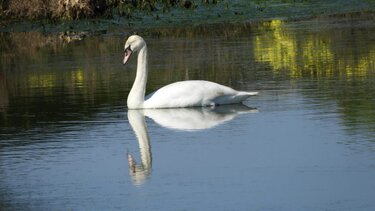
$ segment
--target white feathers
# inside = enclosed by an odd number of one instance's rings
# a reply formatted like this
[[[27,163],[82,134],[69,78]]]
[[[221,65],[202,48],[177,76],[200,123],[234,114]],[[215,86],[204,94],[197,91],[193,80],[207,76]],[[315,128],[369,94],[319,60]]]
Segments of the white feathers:
[[[252,95],[257,95],[257,92],[249,92],[237,91],[229,87],[208,81],[199,80],[195,80],[176,82],[163,87],[156,91],[144,97],[147,80],[147,48],[146,44],[142,38],[136,35],[132,35],[127,41],[125,45],[125,49],[130,49],[134,52],[138,52],[138,58],[136,78],[129,94],[127,104],[129,109],[156,108],[177,108],[203,106],[209,106],[240,103]]]

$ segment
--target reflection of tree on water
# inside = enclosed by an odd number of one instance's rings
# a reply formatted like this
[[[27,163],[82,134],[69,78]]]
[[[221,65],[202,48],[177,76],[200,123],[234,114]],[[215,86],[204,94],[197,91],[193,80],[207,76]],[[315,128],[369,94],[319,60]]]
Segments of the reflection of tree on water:
[[[195,130],[202,130],[211,128],[228,121],[234,119],[237,115],[247,113],[256,112],[257,110],[248,107],[244,105],[226,105],[213,108],[209,107],[199,108],[162,109],[128,110],[128,120],[137,138],[139,146],[141,162],[138,164],[132,154],[128,153],[128,159],[130,175],[135,185],[141,185],[145,183],[150,175],[152,166],[152,155],[149,135],[145,120],[145,116],[152,118],[157,123],[163,127],[186,131]]]
[[[255,81],[259,84],[279,76],[286,79],[313,79],[315,88],[331,94],[328,98],[338,105],[344,122],[354,129],[352,122],[364,122],[370,128],[374,127],[371,119],[375,119],[372,112],[375,89],[373,84],[375,49],[373,38],[375,27],[363,25],[345,18],[347,25],[331,27],[320,26],[320,22],[314,25],[314,20],[303,23],[288,23],[278,20],[241,25],[220,26],[176,29],[159,29],[154,33],[161,36],[149,37],[151,50],[150,64],[154,70],[150,72],[149,92],[164,85],[176,81],[188,79],[207,79],[238,88],[251,89]],[[29,118],[36,115],[40,118],[40,109],[42,106],[46,113],[44,120],[64,120],[85,118],[96,114],[91,108],[101,105],[123,105],[123,100],[131,86],[134,72],[123,70],[117,58],[122,50],[123,36],[90,36],[82,40],[71,43],[62,42],[58,35],[47,35],[35,32],[28,33],[0,33],[0,68],[4,73],[2,77],[6,76],[5,88],[0,91],[7,90],[3,104],[9,104],[6,115],[19,114],[0,122],[0,126],[31,128],[35,126],[34,118]],[[304,93],[309,99],[318,97],[316,93]]]
[[[334,27],[315,26],[316,29],[309,28],[302,31],[293,29],[293,23],[286,23],[280,20],[274,20],[260,25],[260,30],[265,31],[254,37],[255,46],[254,51],[256,61],[269,64],[274,75],[286,75],[292,78],[306,78],[313,79],[313,87],[323,93],[328,93],[328,97],[317,96],[317,93],[307,92],[303,93],[309,98],[323,101],[334,100],[338,106],[338,110],[342,115],[343,123],[349,132],[355,134],[372,134],[375,130],[375,87],[373,83],[375,70],[375,43],[373,39],[375,32],[375,26],[373,24],[362,29],[353,25],[345,26],[339,24]],[[310,23],[308,27],[313,27],[314,23]],[[305,86],[311,86],[311,83]]]
[[[7,88],[5,78],[2,72],[0,72],[0,112],[4,112],[6,109],[9,103],[8,95],[8,91]]]
[[[351,77],[366,77],[374,69],[375,47],[375,43],[371,41],[375,29],[373,25],[365,31],[351,28],[338,30],[334,29],[324,28],[319,31],[309,31],[302,33],[291,28],[292,23],[288,24],[280,20],[274,20],[261,25],[260,29],[265,32],[255,36],[255,59],[260,62],[266,62],[271,65],[275,74],[278,74],[281,70],[285,70],[289,71],[291,77],[310,77],[322,78],[335,76],[339,76],[350,80]]]
[[[0,100],[10,99],[4,103],[9,104],[6,115],[13,117],[0,119],[0,127],[15,128],[14,133],[18,134],[25,129],[39,127],[38,122],[80,120],[90,118],[96,115],[95,109],[106,106],[123,105],[125,89],[121,89],[119,84],[127,84],[123,81],[113,79],[119,76],[115,74],[118,69],[116,65],[101,65],[114,63],[107,56],[119,39],[112,37],[91,37],[90,39],[68,44],[60,40],[59,35],[53,34],[46,35],[37,32],[19,33],[0,33],[0,88]],[[7,89],[7,95],[3,94]]]

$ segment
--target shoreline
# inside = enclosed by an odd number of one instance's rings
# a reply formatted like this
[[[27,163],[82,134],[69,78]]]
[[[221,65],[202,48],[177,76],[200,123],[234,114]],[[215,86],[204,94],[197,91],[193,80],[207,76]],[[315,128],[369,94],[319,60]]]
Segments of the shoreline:
[[[189,10],[177,8],[172,9],[168,12],[156,11],[152,13],[138,12],[130,19],[122,17],[115,17],[110,19],[100,18],[76,20],[57,21],[45,20],[36,20],[32,21],[26,20],[0,20],[0,32],[29,32],[34,31],[44,33],[54,33],[63,32],[72,33],[84,32],[90,34],[105,33],[109,31],[153,31],[158,29],[175,28],[194,28],[208,26],[238,25],[268,21],[276,19],[287,21],[297,21],[324,18],[355,16],[361,16],[363,15],[374,16],[375,12],[375,2],[364,0],[357,1],[351,0],[347,1],[339,0],[331,0],[324,2],[307,2],[275,4],[266,5],[263,9],[251,2],[241,1],[234,1],[229,3],[223,2],[217,5],[201,6],[195,9],[189,9]]]

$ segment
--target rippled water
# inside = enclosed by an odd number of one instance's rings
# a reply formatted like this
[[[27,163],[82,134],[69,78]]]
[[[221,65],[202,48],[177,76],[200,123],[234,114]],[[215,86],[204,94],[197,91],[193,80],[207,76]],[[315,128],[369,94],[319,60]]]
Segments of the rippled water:
[[[126,68],[121,65],[124,33],[110,33],[69,42],[56,35],[44,35],[37,33],[1,34],[0,93],[0,210],[326,210],[375,210],[374,194],[375,162],[375,19],[357,17],[294,22],[272,21],[223,29],[190,31],[167,29],[145,36],[150,52],[150,70],[148,92],[176,80],[201,79],[215,81],[241,90],[260,91],[259,96],[250,98],[243,106],[226,106],[215,108],[173,109],[134,111],[126,111],[126,98],[134,79],[136,64],[134,58]]]

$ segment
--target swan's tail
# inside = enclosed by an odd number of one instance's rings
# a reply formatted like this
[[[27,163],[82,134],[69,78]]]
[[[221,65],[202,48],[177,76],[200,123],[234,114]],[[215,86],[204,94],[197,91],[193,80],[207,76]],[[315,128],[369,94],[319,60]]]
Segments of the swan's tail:
[[[258,95],[258,92],[245,92],[243,91],[239,93],[239,95],[248,96],[248,97]]]
[[[238,93],[235,98],[236,98],[236,102],[242,102],[248,98],[252,96],[258,95],[258,92],[248,92],[242,91]]]
[[[252,96],[258,95],[258,92],[247,92],[246,91],[247,95]]]

